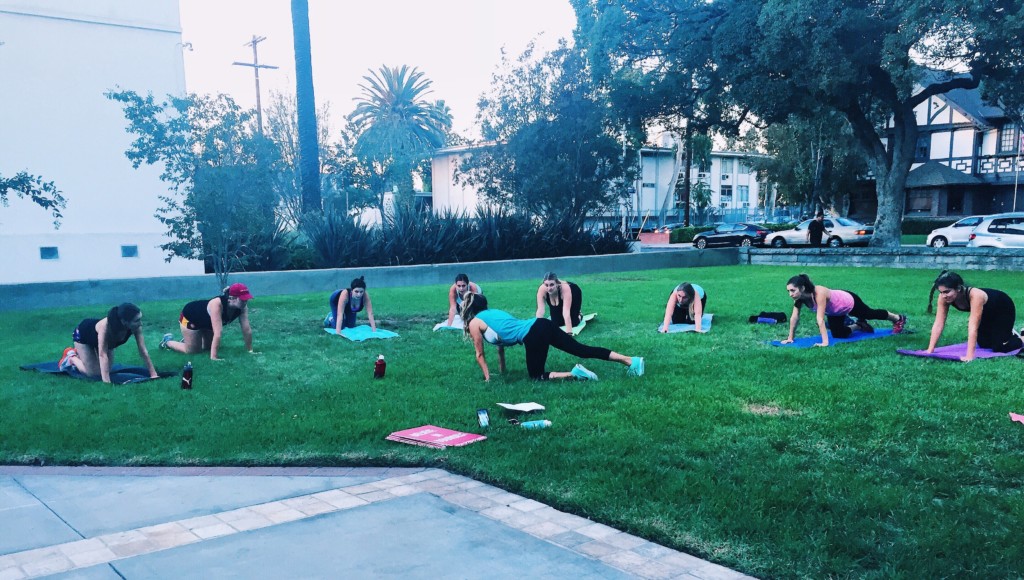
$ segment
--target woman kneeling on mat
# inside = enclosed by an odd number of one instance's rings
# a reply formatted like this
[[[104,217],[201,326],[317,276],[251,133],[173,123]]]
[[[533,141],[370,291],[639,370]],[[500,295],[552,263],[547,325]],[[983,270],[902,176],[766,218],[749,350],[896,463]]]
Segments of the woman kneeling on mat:
[[[461,307],[466,293],[481,294],[482,290],[476,283],[470,282],[467,274],[461,273],[456,276],[455,281],[449,290],[448,296],[449,306],[448,317],[444,326],[451,326]]]
[[[190,301],[182,310],[179,319],[183,339],[179,341],[171,341],[171,334],[165,334],[159,347],[186,354],[192,354],[210,350],[210,360],[220,360],[218,356],[223,327],[236,319],[240,322],[246,350],[252,354],[252,332],[248,317],[247,302],[253,298],[247,287],[240,283],[235,283],[224,289],[222,294],[209,300]]]
[[[823,340],[814,346],[829,346],[829,329],[834,338],[846,338],[851,336],[854,330],[874,332],[867,320],[887,320],[893,323],[893,334],[902,333],[907,320],[905,315],[893,313],[883,309],[873,309],[867,306],[860,297],[852,292],[843,290],[833,290],[820,285],[815,285],[805,273],[790,278],[787,284],[787,290],[794,303],[788,338],[780,342],[784,344],[792,343],[799,320],[799,311],[801,306],[806,305],[811,311],[816,312],[817,323]],[[854,325],[846,326],[845,320],[848,316],[857,319]],[[826,316],[828,320],[828,330],[825,323]]]
[[[357,313],[366,308],[368,320],[372,331],[376,331],[371,299],[367,291],[364,277],[361,276],[351,281],[349,288],[335,291],[331,296],[329,300],[331,311],[324,322],[325,328],[335,328],[336,333],[340,335],[343,328],[352,328],[356,327]]]
[[[504,347],[520,344],[525,345],[527,369],[531,379],[540,380],[571,378],[597,380],[597,375],[578,364],[569,372],[545,372],[546,361],[550,346],[580,358],[607,360],[617,362],[628,367],[627,375],[640,376],[644,374],[644,362],[642,357],[628,357],[603,348],[584,345],[564,333],[550,319],[540,318],[526,320],[518,319],[501,310],[489,310],[485,296],[477,294],[466,294],[462,310],[465,333],[472,338],[476,353],[476,359],[483,373],[485,382],[490,380],[490,373],[485,359],[483,341],[498,346],[499,367],[501,372],[506,371]]]
[[[667,333],[670,324],[694,324],[697,332],[702,332],[701,321],[707,301],[707,295],[703,288],[698,285],[685,282],[676,287],[670,295],[667,303],[663,323],[660,329],[661,333]]]
[[[557,326],[563,327],[566,333],[571,334],[574,327],[580,324],[582,320],[582,290],[574,283],[560,280],[554,272],[547,272],[537,292],[537,305],[536,318],[543,318],[546,304],[550,310],[550,319]]]
[[[139,354],[149,371],[151,379],[159,376],[148,353],[141,330],[142,312],[135,304],[124,303],[111,309],[106,317],[101,319],[88,318],[81,321],[73,332],[74,346],[66,349],[59,363],[60,370],[67,370],[73,366],[81,373],[94,378],[99,377],[104,383],[111,383],[111,369],[114,363],[114,349],[126,343],[131,336],[135,337]]]
[[[1011,352],[1024,346],[1021,338],[1014,329],[1015,319],[1015,306],[1011,298],[1005,293],[996,289],[970,287],[966,286],[961,276],[953,272],[943,271],[934,282],[929,298],[928,312],[932,312],[932,300],[937,289],[940,296],[927,352],[932,354],[943,331],[950,306],[960,311],[969,312],[967,350],[961,361],[968,362],[974,359],[976,348],[980,347],[1001,353]]]

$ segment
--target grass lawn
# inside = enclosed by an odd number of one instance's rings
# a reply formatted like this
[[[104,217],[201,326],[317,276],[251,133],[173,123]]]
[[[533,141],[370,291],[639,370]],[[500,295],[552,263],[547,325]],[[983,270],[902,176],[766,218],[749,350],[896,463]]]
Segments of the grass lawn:
[[[901,236],[901,245],[924,245],[927,239],[927,235],[905,235],[907,234]]]
[[[584,288],[585,312],[599,312],[580,340],[646,358],[647,375],[629,379],[621,365],[599,361],[585,363],[600,376],[600,382],[533,383],[526,378],[522,348],[508,350],[509,372],[484,384],[470,345],[459,333],[430,331],[446,312],[446,286],[370,290],[380,326],[400,332],[401,339],[355,343],[325,334],[320,327],[331,288],[298,297],[258,296],[250,305],[258,355],[245,354],[237,323],[226,329],[221,363],[195,356],[195,390],[181,391],[176,379],[119,387],[19,371],[18,364],[57,359],[79,319],[106,311],[100,307],[52,309],[3,315],[0,380],[0,463],[115,465],[430,465],[464,474],[761,577],[1019,577],[1024,575],[1024,545],[1019,536],[1024,514],[1024,425],[1009,421],[1008,411],[1024,412],[1020,359],[1008,358],[955,363],[898,356],[896,347],[924,348],[932,319],[923,313],[934,271],[837,268],[805,268],[817,283],[858,292],[870,306],[909,313],[912,334],[819,349],[772,348],[765,341],[785,337],[785,326],[750,325],[746,318],[761,311],[791,311],[784,284],[798,269],[739,266],[570,277]],[[681,280],[697,281],[707,289],[714,325],[710,334],[656,334],[669,291]],[[487,441],[461,448],[437,451],[384,441],[389,432],[427,423],[476,432],[476,408],[490,408],[492,424]],[[142,302],[147,340],[158,369],[179,369],[187,357],[156,348],[161,333],[174,329],[181,302]],[[481,280],[492,306],[526,318],[534,313],[537,281],[504,283]],[[546,404],[550,430],[528,431],[506,425],[495,402],[527,402]],[[1023,306],[1019,273],[967,272],[968,283],[1005,289]],[[966,314],[952,313],[943,344],[966,341]],[[577,360],[553,350],[548,369],[568,370]],[[377,353],[388,360],[387,378],[371,379]],[[118,350],[119,361],[134,365],[138,359],[131,342]],[[798,336],[816,333],[811,315],[804,309]],[[488,349],[488,361],[496,372],[496,352]]]

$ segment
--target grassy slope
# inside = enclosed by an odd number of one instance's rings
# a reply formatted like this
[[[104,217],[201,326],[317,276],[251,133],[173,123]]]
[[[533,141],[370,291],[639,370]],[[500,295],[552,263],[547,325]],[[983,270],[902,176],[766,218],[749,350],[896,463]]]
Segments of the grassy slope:
[[[222,363],[195,356],[195,391],[182,392],[174,379],[123,388],[20,372],[17,364],[57,358],[79,318],[101,314],[103,308],[75,308],[6,314],[1,325],[5,343],[0,370],[0,461],[11,463],[436,465],[478,478],[672,546],[760,576],[1019,576],[1024,573],[1024,552],[1016,530],[1024,514],[1024,429],[1007,419],[1007,411],[1023,412],[1019,359],[980,360],[967,365],[897,356],[897,347],[924,348],[931,319],[922,314],[933,272],[842,268],[809,268],[812,278],[830,287],[852,289],[873,306],[909,313],[917,334],[822,349],[795,350],[770,347],[764,341],[785,336],[784,326],[749,325],[745,318],[762,310],[790,311],[783,284],[795,269],[752,266],[640,272],[572,277],[584,288],[585,310],[600,314],[581,336],[584,342],[647,357],[647,376],[629,380],[621,366],[594,360],[586,365],[601,376],[599,383],[534,383],[526,379],[522,349],[509,350],[510,373],[483,384],[469,344],[457,332],[430,332],[446,311],[444,287],[371,289],[381,326],[400,332],[400,340],[351,343],[320,331],[329,288],[301,297],[258,297],[251,312],[259,355],[244,354],[236,324],[227,329]],[[683,279],[700,282],[709,292],[708,310],[717,316],[708,335],[654,333],[670,288]],[[444,452],[384,442],[389,431],[429,423],[473,432],[478,407],[490,407],[493,426],[486,442]],[[158,369],[179,368],[186,357],[155,349],[159,334],[172,329],[180,303],[143,303],[148,340]],[[494,402],[537,401],[547,406],[553,428],[533,433],[505,425]],[[537,282],[494,283],[483,280],[492,306],[531,317]],[[1005,289],[1020,302],[1019,274],[976,272],[968,282]],[[952,314],[944,343],[965,341],[966,315]],[[371,368],[378,352],[389,360],[387,379],[374,382]],[[567,370],[576,360],[554,351],[548,369]],[[131,343],[118,351],[121,362],[137,362]],[[812,319],[805,310],[799,335],[814,334]]]

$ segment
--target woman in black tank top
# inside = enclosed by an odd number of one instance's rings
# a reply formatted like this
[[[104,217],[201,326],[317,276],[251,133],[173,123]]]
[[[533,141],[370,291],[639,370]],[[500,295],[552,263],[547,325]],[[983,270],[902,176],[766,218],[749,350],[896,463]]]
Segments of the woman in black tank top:
[[[101,319],[89,318],[82,320],[73,332],[74,346],[66,349],[59,363],[60,369],[65,370],[73,367],[81,373],[91,377],[98,378],[107,383],[111,382],[110,374],[114,361],[114,349],[126,343],[131,337],[135,337],[140,357],[148,368],[151,378],[156,378],[158,375],[146,348],[141,328],[142,312],[135,304],[124,303],[111,309],[106,317]]]
[[[966,285],[961,277],[953,272],[943,271],[933,284],[929,299],[928,311],[931,312],[933,296],[937,290],[940,296],[927,352],[933,352],[943,331],[950,307],[969,313],[968,328],[967,353],[960,359],[967,363],[974,359],[977,346],[997,352],[1006,353],[1021,349],[1024,344],[1014,328],[1015,320],[1015,306],[1011,298],[1005,293],[996,289],[970,287]]]
[[[171,340],[172,334],[165,334],[159,346],[185,354],[193,354],[209,350],[211,360],[220,360],[218,356],[223,327],[236,319],[239,320],[247,352],[252,353],[252,331],[248,318],[247,303],[253,296],[244,284],[236,283],[224,289],[222,294],[209,300],[190,301],[183,309],[179,318],[179,322],[183,338],[179,341]]]
[[[550,272],[545,275],[544,279],[537,292],[537,307],[536,318],[543,318],[547,305],[550,310],[550,319],[567,333],[572,335],[572,329],[582,321],[582,290],[574,283],[560,280],[554,272]]]

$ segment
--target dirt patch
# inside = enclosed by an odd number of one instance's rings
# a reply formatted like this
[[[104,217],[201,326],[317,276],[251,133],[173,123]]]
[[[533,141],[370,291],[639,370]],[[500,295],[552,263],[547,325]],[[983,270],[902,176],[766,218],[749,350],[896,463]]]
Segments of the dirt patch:
[[[798,411],[783,409],[774,405],[765,405],[749,404],[745,406],[745,411],[756,415],[771,416],[794,416],[802,414]]]

